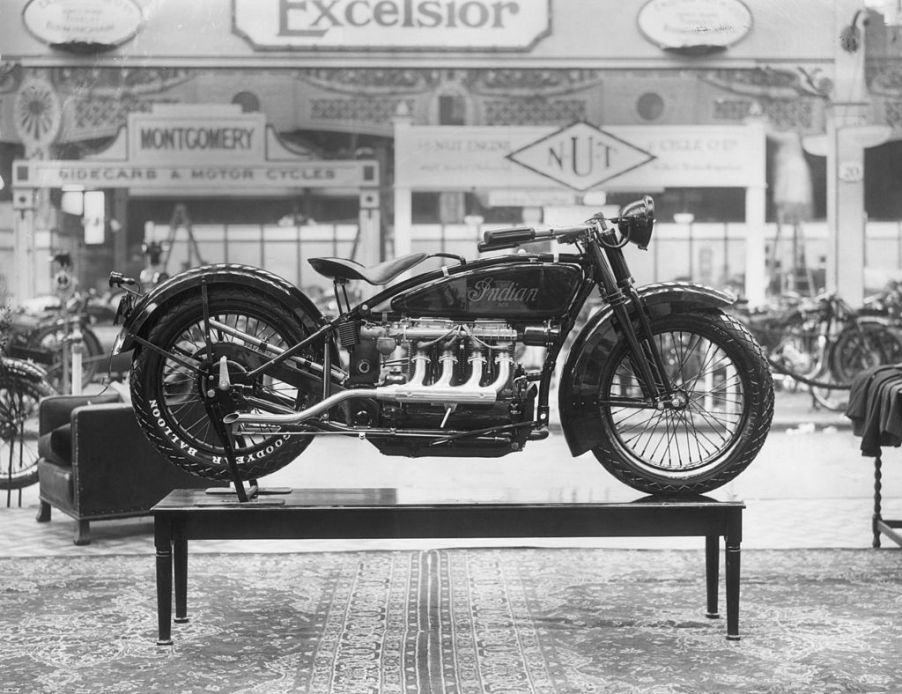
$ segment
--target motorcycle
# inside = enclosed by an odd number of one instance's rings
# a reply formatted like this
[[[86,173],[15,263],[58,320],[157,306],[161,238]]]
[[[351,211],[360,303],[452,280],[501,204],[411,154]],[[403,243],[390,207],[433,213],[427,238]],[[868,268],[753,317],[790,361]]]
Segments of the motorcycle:
[[[8,352],[10,356],[33,361],[46,370],[47,377],[56,389],[65,390],[69,387],[68,375],[71,346],[77,329],[83,352],[82,386],[87,386],[97,374],[101,363],[108,357],[93,327],[92,315],[97,315],[97,308],[89,312],[87,302],[91,295],[79,295],[66,302],[47,303],[43,310],[35,310],[26,305],[11,313],[9,320],[9,337]]]
[[[196,268],[174,276],[143,295],[135,280],[112,272],[111,284],[130,289],[119,308],[124,324],[113,351],[134,350],[130,385],[135,413],[146,435],[171,462],[203,478],[233,480],[242,501],[244,480],[251,483],[295,460],[317,436],[340,435],[362,438],[386,455],[501,457],[549,436],[550,397],[558,359],[583,305],[597,289],[605,302],[571,341],[557,389],[561,428],[574,457],[590,451],[614,477],[645,494],[698,495],[728,483],[752,462],[766,439],[773,412],[773,385],[766,358],[748,330],[724,311],[734,300],[729,294],[689,283],[663,283],[636,288],[622,251],[629,241],[646,250],[655,224],[653,200],[648,195],[622,209],[619,217],[596,216],[577,226],[540,230],[524,227],[487,231],[477,249],[486,253],[554,240],[575,250],[491,255],[472,261],[450,254],[413,253],[369,267],[342,258],[312,258],[309,264],[334,284],[339,316],[324,319],[311,300],[286,280],[256,267],[222,264]],[[545,348],[547,357],[539,369],[527,370],[515,358],[522,345]],[[353,307],[348,300],[349,281],[388,286]],[[445,266],[404,280],[402,276],[429,257],[440,257]]]
[[[11,501],[11,490],[18,490],[37,482],[38,476],[37,466],[38,458],[37,444],[39,431],[38,420],[38,408],[40,400],[56,393],[48,381],[44,371],[31,362],[10,357],[5,354],[8,337],[8,313],[0,307],[0,490],[7,490],[7,507]]]

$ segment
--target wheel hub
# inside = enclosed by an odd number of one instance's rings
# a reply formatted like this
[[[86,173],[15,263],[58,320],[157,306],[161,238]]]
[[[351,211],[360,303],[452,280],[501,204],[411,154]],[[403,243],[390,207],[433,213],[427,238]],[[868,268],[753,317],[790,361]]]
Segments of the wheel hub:
[[[685,390],[679,389],[662,402],[667,410],[668,409],[680,411],[686,409],[689,404],[689,395]]]

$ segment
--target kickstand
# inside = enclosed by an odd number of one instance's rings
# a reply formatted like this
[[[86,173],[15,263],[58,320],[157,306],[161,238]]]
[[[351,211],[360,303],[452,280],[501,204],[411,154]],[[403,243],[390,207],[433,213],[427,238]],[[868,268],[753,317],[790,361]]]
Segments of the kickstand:
[[[256,497],[259,491],[256,480],[250,480],[250,494],[247,493],[241,479],[234,453],[234,440],[231,432],[224,422],[224,416],[220,404],[215,401],[207,404],[211,421],[222,443],[234,486],[239,502],[245,502]]]

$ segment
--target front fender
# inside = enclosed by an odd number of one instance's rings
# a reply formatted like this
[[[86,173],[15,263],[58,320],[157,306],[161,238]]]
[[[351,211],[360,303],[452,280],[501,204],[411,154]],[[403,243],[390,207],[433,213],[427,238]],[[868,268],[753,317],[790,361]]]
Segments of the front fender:
[[[613,309],[608,304],[592,316],[578,335],[571,348],[564,367],[559,388],[559,417],[568,446],[574,456],[581,455],[598,444],[600,433],[599,416],[594,407],[588,404],[596,398],[600,385],[601,372],[605,361],[620,337],[620,332],[614,322]],[[637,291],[645,304],[651,320],[675,313],[702,310],[719,310],[730,306],[736,301],[733,295],[703,286],[685,283],[660,283],[643,286]]]
[[[279,303],[293,313],[310,333],[322,325],[322,315],[312,301],[290,282],[268,271],[252,266],[233,264],[217,264],[198,267],[173,276],[150,291],[139,300],[126,317],[113,349],[114,355],[134,348],[134,336],[146,337],[155,322],[155,316],[160,315],[165,307],[181,299],[184,295],[201,291],[202,278],[206,280],[208,287],[224,284],[229,284],[251,288],[261,293],[264,300]]]

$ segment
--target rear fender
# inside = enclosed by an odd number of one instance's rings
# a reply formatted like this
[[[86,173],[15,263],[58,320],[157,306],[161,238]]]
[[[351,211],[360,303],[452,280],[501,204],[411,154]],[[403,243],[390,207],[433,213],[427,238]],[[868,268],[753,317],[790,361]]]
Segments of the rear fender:
[[[201,292],[202,280],[206,281],[208,287],[225,284],[250,288],[260,293],[262,302],[274,302],[280,304],[295,315],[308,332],[313,332],[323,324],[322,315],[314,303],[295,286],[279,276],[257,267],[234,264],[218,264],[198,267],[176,275],[157,286],[139,300],[125,318],[122,330],[113,349],[114,355],[135,348],[135,336],[146,338],[159,316],[165,312],[166,307],[189,295]]]
[[[598,444],[600,435],[599,416],[593,404],[599,390],[602,370],[605,362],[620,337],[620,332],[615,325],[612,307],[607,305],[591,317],[575,340],[563,369],[559,391],[559,418],[570,451],[575,456],[583,454]],[[684,283],[660,283],[641,287],[638,291],[646,306],[651,320],[677,313],[702,310],[721,310],[735,303],[734,295],[702,286]]]

